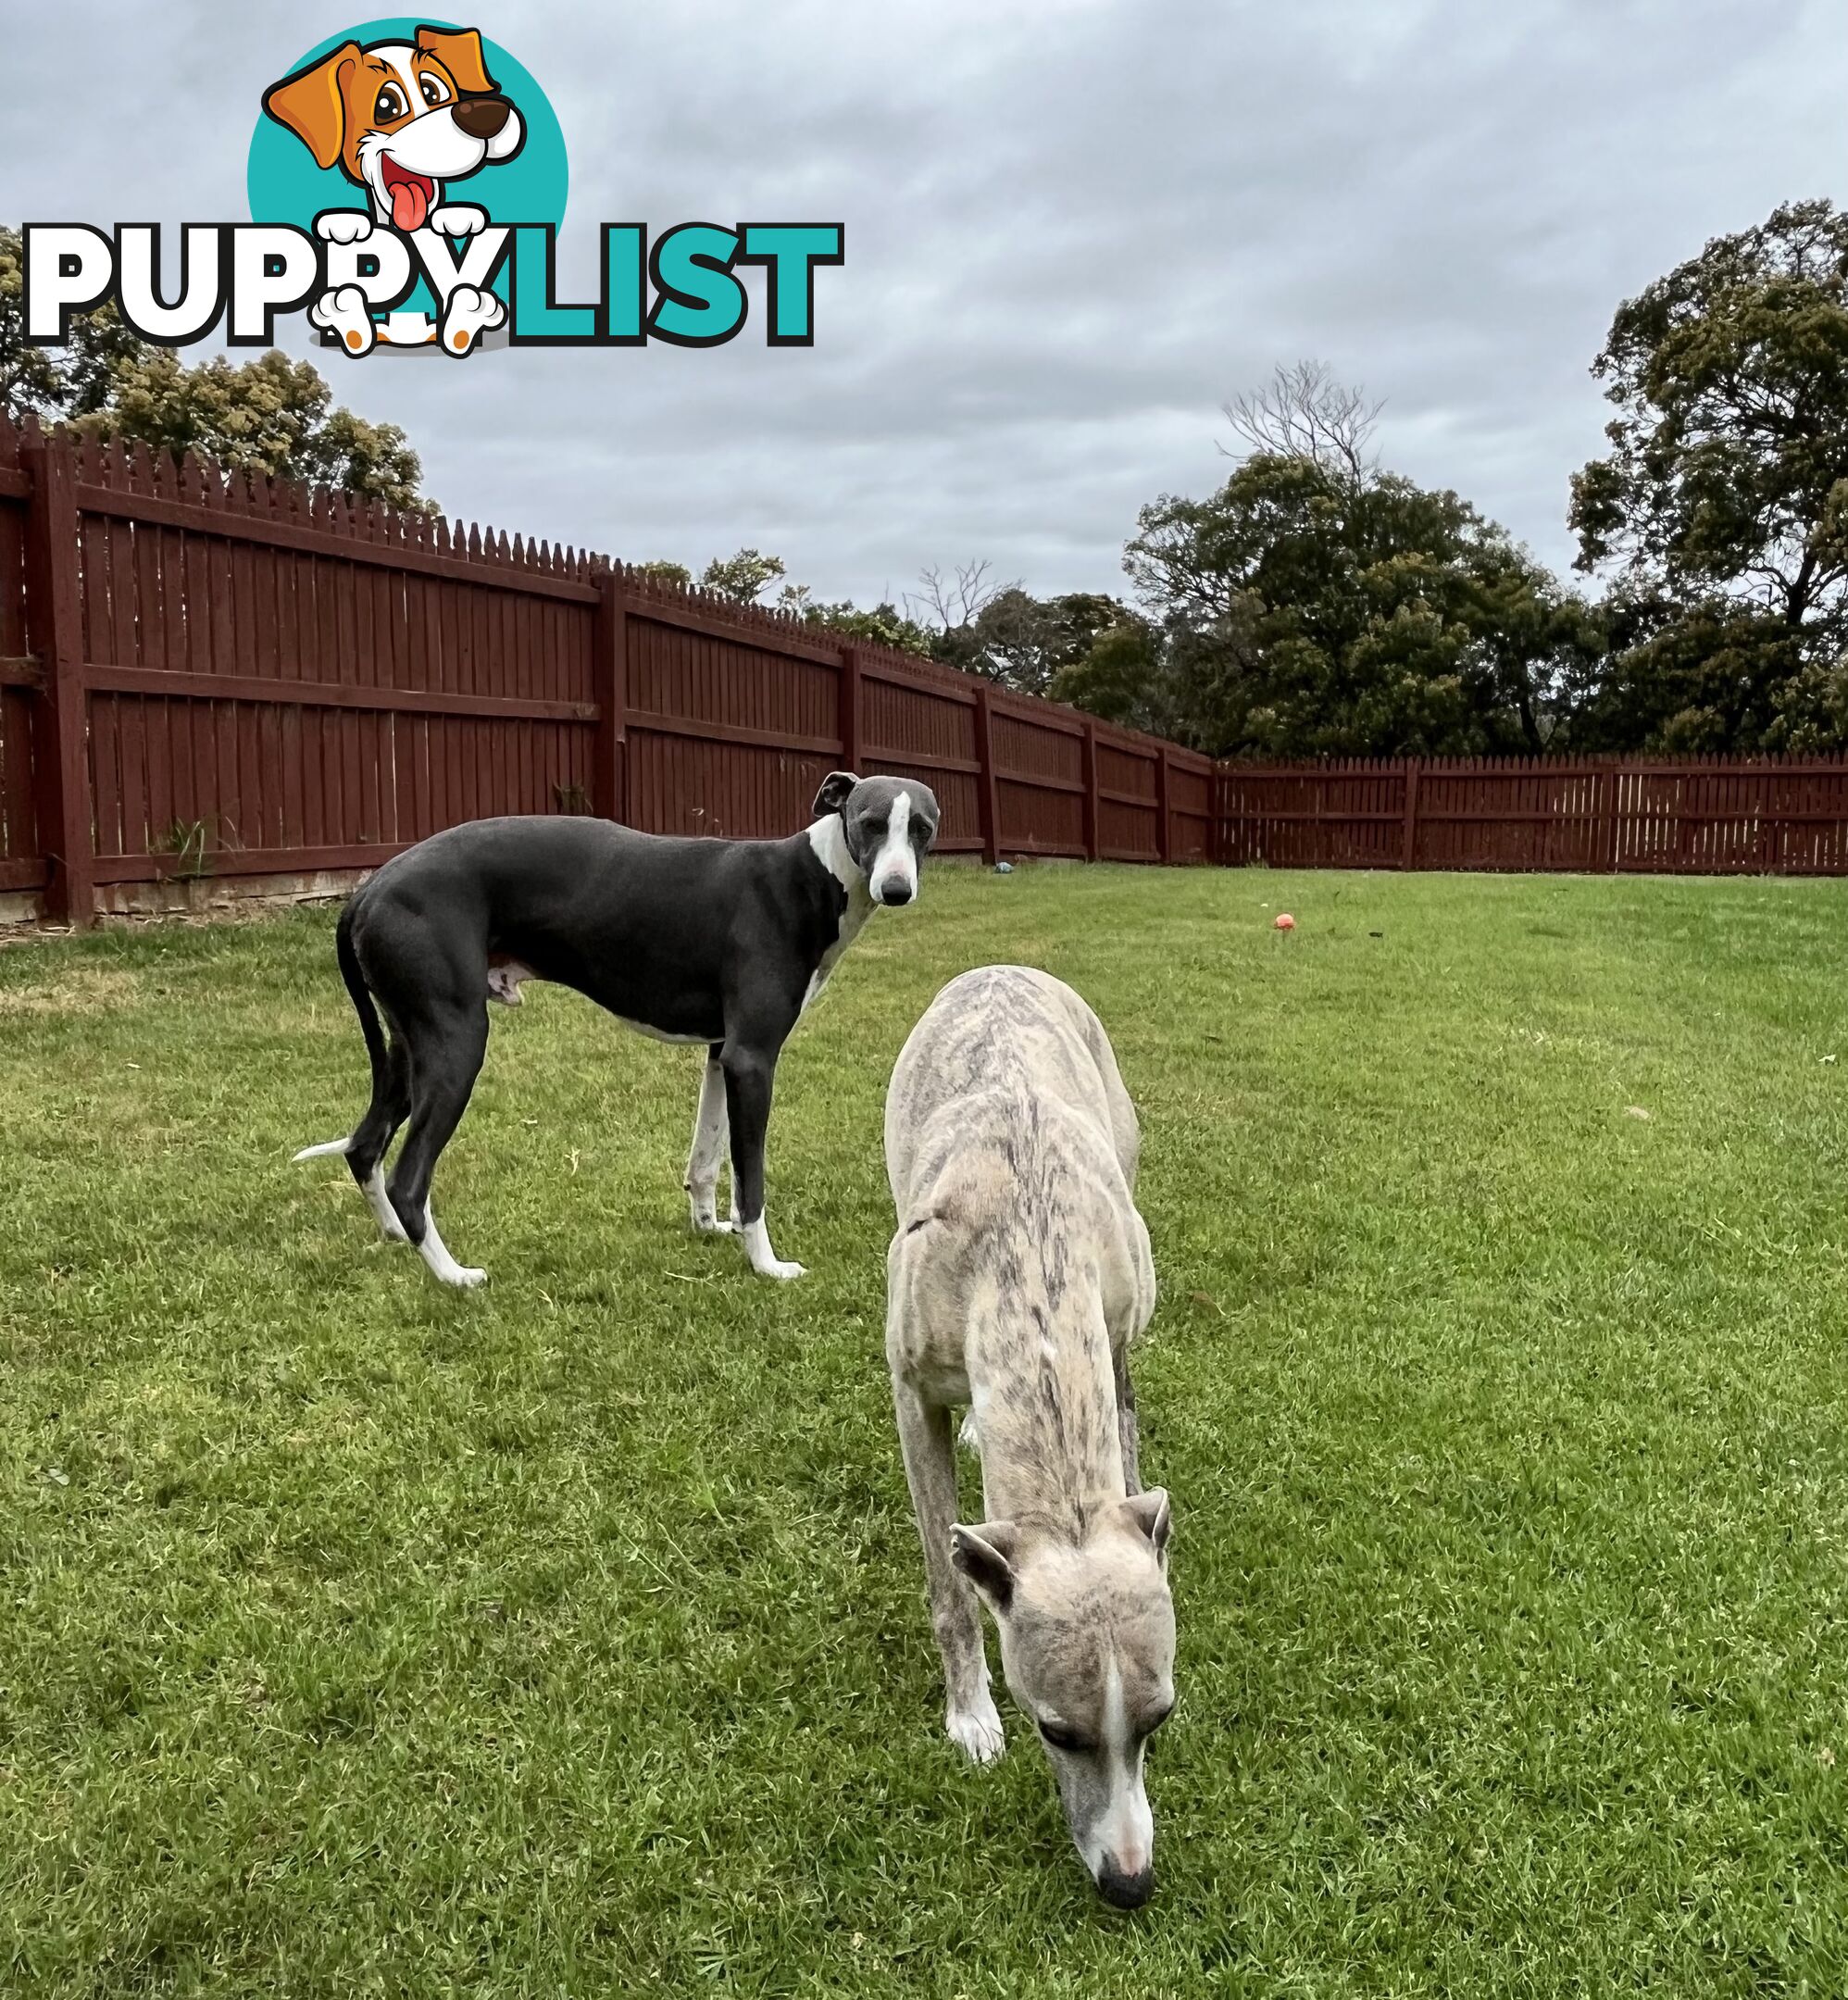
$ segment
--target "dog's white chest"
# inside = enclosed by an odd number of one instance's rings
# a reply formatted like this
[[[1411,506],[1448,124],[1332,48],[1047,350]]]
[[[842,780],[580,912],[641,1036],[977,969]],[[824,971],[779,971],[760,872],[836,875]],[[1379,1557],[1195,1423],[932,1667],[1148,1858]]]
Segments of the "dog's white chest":
[[[805,1011],[817,997],[871,912],[872,903],[862,885],[849,890],[847,906],[842,913],[838,938],[827,950],[812,974],[801,1006]]]

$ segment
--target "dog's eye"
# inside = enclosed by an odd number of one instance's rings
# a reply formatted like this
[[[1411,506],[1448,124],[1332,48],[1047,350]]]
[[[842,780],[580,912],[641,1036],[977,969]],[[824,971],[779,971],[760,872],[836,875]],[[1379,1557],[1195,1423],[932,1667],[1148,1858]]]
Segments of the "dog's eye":
[[[1145,1740],[1151,1736],[1166,1723],[1173,1712],[1172,1703],[1168,1707],[1155,1715],[1144,1723],[1138,1731],[1139,1738]]]
[[[402,118],[408,107],[402,91],[395,82],[389,82],[381,87],[375,102],[374,116],[378,121],[386,122]]]
[[[1079,1733],[1063,1725],[1047,1723],[1042,1719],[1038,1725],[1041,1735],[1050,1747],[1072,1755],[1084,1755],[1094,1747]]]
[[[426,105],[434,107],[449,101],[449,93],[440,79],[429,73],[423,73],[419,79],[420,93]]]

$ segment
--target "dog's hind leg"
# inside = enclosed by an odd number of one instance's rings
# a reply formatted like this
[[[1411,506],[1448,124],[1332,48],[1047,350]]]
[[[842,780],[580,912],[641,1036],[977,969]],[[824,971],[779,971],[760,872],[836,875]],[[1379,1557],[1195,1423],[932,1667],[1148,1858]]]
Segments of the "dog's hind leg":
[[[431,1213],[430,1190],[434,1166],[465,1111],[484,1056],[488,1036],[484,999],[445,1009],[421,1023],[410,1039],[412,1107],[408,1135],[388,1180],[387,1195],[400,1223],[435,1276],[453,1286],[474,1287],[485,1281],[485,1270],[459,1265],[446,1248]]]
[[[371,1069],[373,1094],[365,1116],[348,1137],[306,1147],[294,1155],[295,1161],[342,1154],[388,1240],[405,1241],[405,1231],[386,1198],[381,1169],[382,1156],[410,1106],[408,1061],[401,1039],[394,1032],[388,1044],[359,956],[355,932],[356,905],[348,902],[336,925],[337,961],[362,1029]]]
[[[387,1195],[382,1158],[410,1111],[412,1102],[409,1057],[402,1039],[393,1033],[382,1067],[375,1073],[373,1099],[348,1144],[347,1162],[388,1242],[405,1242],[407,1236]]]
[[[692,1228],[701,1233],[718,1231],[727,1227],[717,1217],[717,1182],[729,1135],[727,1099],[720,1044],[713,1044],[704,1069],[684,1187],[690,1198]]]

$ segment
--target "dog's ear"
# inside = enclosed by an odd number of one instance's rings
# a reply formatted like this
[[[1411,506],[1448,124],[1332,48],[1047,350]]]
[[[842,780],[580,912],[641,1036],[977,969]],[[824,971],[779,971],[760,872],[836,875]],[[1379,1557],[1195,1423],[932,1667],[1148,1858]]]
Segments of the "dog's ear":
[[[480,31],[472,29],[452,31],[423,24],[416,30],[415,43],[418,51],[434,56],[446,69],[463,95],[485,95],[497,94],[498,86],[487,72]]]
[[[262,98],[265,111],[301,138],[322,169],[335,165],[340,159],[345,131],[345,108],[343,86],[345,73],[362,54],[357,44],[349,41],[314,64],[269,87]]]
[[[818,819],[841,810],[860,780],[852,771],[837,770],[827,775],[816,795],[812,809],[812,818]]]
[[[1155,1487],[1128,1498],[1123,1504],[1131,1524],[1148,1538],[1159,1561],[1165,1569],[1171,1529],[1171,1514],[1168,1493],[1164,1489]]]
[[[953,1564],[970,1582],[996,1617],[1005,1616],[1012,1604],[1016,1579],[1011,1560],[1018,1544],[1018,1530],[1014,1522],[1002,1520],[971,1527],[958,1524],[952,1529],[951,1550]]]

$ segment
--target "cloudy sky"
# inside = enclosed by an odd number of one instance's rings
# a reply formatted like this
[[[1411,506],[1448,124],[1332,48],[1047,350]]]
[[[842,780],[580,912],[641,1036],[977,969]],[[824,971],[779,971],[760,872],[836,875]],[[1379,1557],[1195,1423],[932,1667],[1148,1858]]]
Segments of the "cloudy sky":
[[[1221,404],[1284,362],[1314,356],[1387,401],[1380,444],[1389,465],[1465,494],[1563,569],[1567,477],[1599,444],[1604,407],[1587,371],[1617,302],[1703,244],[1796,196],[1848,197],[1848,5],[1752,0],[1474,0],[1474,4],[1095,0],[785,5],[710,0],[608,8],[502,0],[461,19],[516,54],[551,96],[568,144],[573,181],[561,252],[567,281],[590,274],[599,220],[843,220],[847,264],[818,274],[815,349],[768,352],[755,323],[728,347],[323,361],[343,401],[406,426],[449,511],[635,557],[704,559],[747,543],[780,554],[823,594],[868,600],[912,586],[920,565],[983,557],[1036,591],[1120,587],[1120,550],[1140,506],[1164,492],[1204,493],[1223,477]],[[343,5],[70,5],[10,11],[5,209],[19,220],[241,220],[244,158],[261,92],[317,41],[375,15]],[[310,353],[299,319],[283,338]]]

